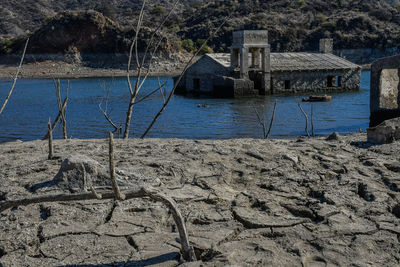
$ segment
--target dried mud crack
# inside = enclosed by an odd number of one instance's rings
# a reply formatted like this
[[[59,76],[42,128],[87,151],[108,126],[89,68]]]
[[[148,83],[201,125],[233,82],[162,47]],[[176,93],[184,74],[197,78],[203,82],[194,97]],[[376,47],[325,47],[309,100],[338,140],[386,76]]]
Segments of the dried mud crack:
[[[396,266],[400,265],[400,180],[398,163],[400,159],[400,142],[378,146],[365,145],[366,135],[354,134],[330,141],[320,138],[292,140],[268,140],[238,139],[218,141],[201,140],[197,141],[173,139],[115,140],[116,167],[121,186],[149,185],[157,188],[175,200],[185,219],[190,241],[198,260],[205,266],[252,266],[256,265],[271,266],[355,265]],[[162,204],[148,199],[135,199],[127,201],[99,201],[48,203],[15,208],[0,213],[0,265],[7,266],[71,266],[103,265],[132,266],[150,265],[171,266],[183,265],[179,238],[173,219]],[[48,161],[43,153],[44,141],[0,143],[0,154],[5,155],[0,163],[0,201],[10,200],[52,193],[69,193],[71,188],[77,193],[80,177],[79,170],[70,170],[63,178],[62,183],[57,182],[61,162],[71,155],[83,155],[107,167],[107,140],[57,140],[55,144],[60,161]],[[110,181],[103,181],[105,175],[93,173],[91,178],[95,186],[105,186]]]

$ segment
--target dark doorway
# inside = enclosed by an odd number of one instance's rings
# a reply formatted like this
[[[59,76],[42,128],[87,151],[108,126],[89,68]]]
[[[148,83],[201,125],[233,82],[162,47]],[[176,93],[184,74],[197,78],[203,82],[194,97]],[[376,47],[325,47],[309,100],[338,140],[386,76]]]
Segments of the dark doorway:
[[[337,76],[336,79],[336,86],[338,87],[342,87],[342,76]]]
[[[272,95],[274,91],[273,82],[273,78],[270,78],[270,91]]]
[[[193,85],[194,91],[200,91],[200,79],[198,78],[194,78],[193,81]]]
[[[327,87],[334,87],[335,83],[335,76],[328,76],[327,79]]]
[[[286,90],[291,89],[291,87],[290,80],[285,80],[285,88]]]

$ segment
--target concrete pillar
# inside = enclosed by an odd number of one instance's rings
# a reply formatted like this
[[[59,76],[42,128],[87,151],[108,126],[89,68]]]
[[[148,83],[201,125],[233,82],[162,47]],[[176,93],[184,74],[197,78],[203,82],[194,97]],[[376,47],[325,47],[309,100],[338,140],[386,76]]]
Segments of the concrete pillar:
[[[270,83],[271,79],[270,56],[270,46],[269,46],[267,47],[266,47],[261,50],[262,62],[262,77],[261,86],[262,94],[271,94],[274,92],[271,92],[271,88]]]
[[[249,63],[248,52],[248,48],[244,47],[242,47],[240,53],[240,77],[243,78],[247,78],[248,76]]]
[[[262,71],[265,72],[270,72],[270,46],[266,46],[268,47],[263,48],[261,52],[262,62]]]
[[[258,48],[253,48],[251,49],[252,57],[252,64],[251,66],[256,69],[259,69],[260,67],[260,49]]]
[[[231,67],[234,69],[238,67],[239,63],[239,50],[236,48],[231,48]]]
[[[320,39],[319,44],[319,52],[324,53],[328,53],[333,54],[333,39],[326,38],[324,39]]]

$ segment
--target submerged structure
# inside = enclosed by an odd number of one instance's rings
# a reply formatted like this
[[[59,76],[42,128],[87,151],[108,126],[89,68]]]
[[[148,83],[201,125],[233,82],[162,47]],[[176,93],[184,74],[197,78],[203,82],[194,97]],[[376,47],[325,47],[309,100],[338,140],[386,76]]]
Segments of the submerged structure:
[[[398,117],[400,117],[400,55],[384,58],[374,61],[371,67],[371,83],[370,106],[370,126],[372,127],[376,126],[386,120]]]
[[[230,53],[205,54],[188,68],[177,88],[178,93],[208,94],[221,97],[235,97],[259,95],[287,93],[310,92],[341,90],[358,90],[360,86],[361,67],[340,57],[333,55],[333,39],[321,39],[318,53],[299,52],[293,53],[271,53],[268,41],[268,31],[250,30],[233,32],[233,42]]]

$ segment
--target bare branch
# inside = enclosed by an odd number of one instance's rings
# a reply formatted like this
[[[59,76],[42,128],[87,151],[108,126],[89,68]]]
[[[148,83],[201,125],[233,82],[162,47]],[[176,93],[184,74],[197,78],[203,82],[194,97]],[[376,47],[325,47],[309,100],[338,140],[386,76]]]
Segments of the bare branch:
[[[56,126],[58,122],[61,118],[62,116],[62,112],[61,114],[60,110],[56,118],[51,127],[52,131],[53,131]],[[64,103],[63,101],[62,109],[64,110],[67,104],[68,98],[65,98]],[[42,139],[42,140],[46,140],[48,137],[49,136],[47,132],[46,134]]]
[[[261,126],[263,130],[263,138],[266,138],[266,131],[265,116],[261,117],[256,107],[254,105],[253,108],[256,114],[258,121]]]
[[[312,133],[312,137],[315,137],[314,126],[313,118],[314,114],[314,107],[312,103],[311,105],[311,121]]]
[[[115,194],[115,197],[116,199],[121,201],[125,199],[125,195],[121,194],[116,178],[115,170],[114,153],[114,142],[113,135],[110,131],[109,133],[109,165],[110,177],[112,181],[112,187]]]
[[[141,137],[142,139],[147,135],[158,119],[161,116],[169,102],[174,94],[175,91],[186,71],[188,69],[192,62],[197,56],[210,39],[213,38],[226,22],[228,20],[229,16],[224,19],[224,20],[215,31],[211,34],[210,35],[203,44],[196,52],[187,63],[184,68],[182,72],[176,82],[173,88],[169,94],[167,99],[160,110],[153,119],[151,123]]]
[[[70,85],[69,80],[66,90],[66,96],[64,99],[63,103],[61,105],[61,92],[60,94],[61,88],[61,84],[60,80],[56,81],[57,80],[53,80],[54,85],[56,89],[57,98],[57,102],[59,110],[58,114],[56,118],[51,127],[51,131],[54,131],[55,128],[60,119],[62,120],[63,128],[63,138],[67,140],[66,122],[66,118],[65,111],[67,106],[69,89]],[[45,136],[44,136],[42,140],[46,140],[49,136],[49,132],[47,132]]]
[[[145,100],[149,97],[151,96],[160,90],[165,86],[166,82],[164,82],[164,83],[159,86],[159,87],[148,94],[140,99],[140,100],[137,101],[133,104],[135,105],[139,103],[144,101]],[[162,95],[164,99],[165,100],[165,99],[164,95],[162,93]],[[164,100],[164,104],[165,102]]]
[[[310,135],[308,129],[308,117],[307,115],[302,108],[300,102],[298,102],[298,106],[300,110],[304,116],[306,121],[305,124],[305,131],[308,137],[310,137]]]
[[[49,160],[53,159],[53,142],[52,144],[53,138],[52,133],[53,129],[51,127],[51,122],[49,117],[48,126],[48,143],[49,149],[48,158]]]
[[[121,128],[121,126],[117,126],[112,120],[109,116],[108,112],[108,105],[109,97],[111,90],[111,89],[113,82],[114,79],[112,79],[107,89],[105,88],[105,84],[103,84],[103,90],[105,93],[105,98],[102,98],[102,99],[98,106],[99,106],[100,111],[102,112],[105,118],[110,124],[114,129],[114,132],[120,130]],[[104,109],[102,108],[102,104],[104,100]]]
[[[12,85],[6,98],[1,108],[0,109],[0,115],[1,115],[9,100],[12,94],[16,84],[24,59],[27,48],[29,42],[29,38],[28,38],[25,44],[24,48],[19,65],[17,69],[17,71],[14,77]]]
[[[272,128],[276,112],[277,101],[275,101],[274,105],[273,112],[270,123],[268,131],[266,135],[265,134],[265,139],[268,139],[269,136]]]
[[[172,13],[176,6],[179,1],[176,1],[168,14],[161,22],[153,33],[147,46],[141,63],[139,63],[138,59],[137,40],[137,36],[135,39],[135,46],[136,58],[138,67],[135,85],[135,89],[133,91],[129,75],[128,78],[128,84],[131,95],[130,103],[129,104],[126,118],[124,134],[124,138],[129,138],[129,131],[133,108],[137,96],[139,92],[147,78],[150,72],[152,62],[155,53],[158,49],[163,38],[162,36],[154,48],[149,60],[149,64],[145,75],[142,80],[142,68],[144,67],[144,63],[147,57],[148,51],[153,42],[154,38],[156,34],[161,28],[165,23],[169,17]],[[140,28],[140,24],[138,23],[137,34]],[[142,17],[144,12],[141,12]],[[133,51],[131,49],[130,53]],[[131,53],[130,56],[131,59]]]

